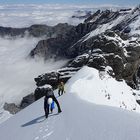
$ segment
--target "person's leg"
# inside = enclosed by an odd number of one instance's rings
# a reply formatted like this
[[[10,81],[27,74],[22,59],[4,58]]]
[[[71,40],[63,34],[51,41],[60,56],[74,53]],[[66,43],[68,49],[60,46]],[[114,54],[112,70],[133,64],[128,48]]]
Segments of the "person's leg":
[[[58,91],[58,95],[60,96],[60,88]]]
[[[47,113],[46,111],[46,107],[44,107],[45,117]]]
[[[58,113],[62,112],[60,107],[59,103],[55,97],[56,96],[51,97],[53,98],[53,100],[57,105],[58,109]]]
[[[64,91],[65,90],[61,90],[61,95],[63,95]]]
[[[47,108],[46,110],[47,106],[47,103],[45,99],[44,102],[44,107],[45,117],[47,113]]]
[[[45,110],[45,115],[47,119],[49,112],[49,104],[47,104],[47,106]]]

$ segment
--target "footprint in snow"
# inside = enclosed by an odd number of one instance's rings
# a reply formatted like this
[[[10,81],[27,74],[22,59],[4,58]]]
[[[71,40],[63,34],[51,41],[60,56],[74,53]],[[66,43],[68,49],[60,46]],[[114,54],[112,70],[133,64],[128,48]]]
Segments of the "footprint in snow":
[[[52,131],[47,134],[43,136],[43,139],[47,137],[48,137],[53,134],[53,131]]]
[[[45,129],[45,131],[48,131],[48,129]]]
[[[34,138],[34,140],[38,140],[39,138],[39,136],[38,136]]]
[[[44,131],[42,130],[42,129],[38,131],[40,132]]]

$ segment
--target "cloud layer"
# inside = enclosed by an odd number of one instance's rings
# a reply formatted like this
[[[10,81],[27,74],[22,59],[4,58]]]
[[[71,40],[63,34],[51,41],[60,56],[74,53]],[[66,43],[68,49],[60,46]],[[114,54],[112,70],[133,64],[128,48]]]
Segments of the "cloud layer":
[[[19,102],[24,96],[33,92],[36,87],[34,80],[34,78],[43,73],[47,72],[47,71],[59,68],[64,65],[67,61],[66,60],[62,61],[54,62],[53,60],[49,60],[45,62],[43,60],[37,59],[39,60],[29,59],[28,56],[29,52],[34,48],[37,43],[39,39],[33,38],[19,38],[19,37],[15,39],[0,38],[0,87],[0,106],[5,102],[12,102],[19,103]]]
[[[55,25],[59,23],[64,23],[66,22],[74,25],[79,23],[83,21],[84,20],[79,20],[71,19],[71,16],[75,14],[77,10],[90,10],[95,11],[100,8],[103,9],[112,8],[112,7],[116,9],[118,8],[116,5],[116,7],[112,5],[103,5],[99,6],[93,5],[72,5],[48,4],[41,5],[33,4],[28,4],[30,5],[25,4],[22,4],[18,5],[0,5],[0,20],[1,18],[0,26],[17,27],[25,27],[29,26],[33,24],[40,24]]]

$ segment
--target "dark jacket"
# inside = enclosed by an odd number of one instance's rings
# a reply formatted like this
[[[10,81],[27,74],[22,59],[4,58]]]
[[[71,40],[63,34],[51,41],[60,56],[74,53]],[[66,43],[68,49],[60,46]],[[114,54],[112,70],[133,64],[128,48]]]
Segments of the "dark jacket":
[[[58,108],[58,112],[61,112],[61,109],[59,104],[55,96],[54,97],[54,93],[52,89],[48,89],[50,90],[47,90],[45,95],[44,102],[44,109],[46,112],[46,107],[49,113],[48,106],[49,106],[48,103],[48,98],[52,98],[53,100],[56,104]]]
[[[48,98],[54,96],[54,93],[52,89],[48,89],[46,92],[46,97]]]

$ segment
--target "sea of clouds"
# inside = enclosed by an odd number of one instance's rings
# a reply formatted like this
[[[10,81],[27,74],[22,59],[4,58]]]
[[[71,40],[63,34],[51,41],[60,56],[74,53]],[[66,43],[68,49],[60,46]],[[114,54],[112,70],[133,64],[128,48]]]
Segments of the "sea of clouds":
[[[7,26],[14,27],[27,27],[33,24],[40,24],[55,25],[59,23],[68,23],[74,25],[79,24],[77,23],[83,22],[84,19],[75,19],[71,18],[73,14],[74,15],[77,14],[77,11],[83,11],[83,14],[85,14],[84,11],[95,11],[99,9],[116,9],[120,8],[118,6],[108,5],[85,5],[78,5],[54,4],[45,4],[41,5],[37,4],[19,4],[15,5],[14,4],[10,5],[0,5],[0,26],[4,26],[9,27]]]
[[[67,63],[67,60],[58,60],[60,61],[49,60],[45,62],[43,59],[31,59],[29,56],[30,51],[36,46],[39,40],[44,38],[22,37],[13,37],[15,38],[7,37],[0,37],[0,107],[1,109],[5,102],[19,104],[22,98],[23,97],[31,93],[35,90],[36,86],[34,80],[37,76],[48,71],[55,70],[61,67]],[[18,5],[0,5],[0,26],[9,27],[28,27],[34,24],[45,24],[53,26],[59,23],[64,23],[66,22],[73,25],[77,25],[78,23],[83,22],[84,19],[80,19],[70,18],[74,15],[77,14],[79,10],[83,12],[79,13],[85,15],[84,11],[87,10],[95,11],[99,8],[104,9],[112,8],[112,6],[106,6],[84,5],[69,5],[51,4],[37,5],[31,4],[29,5],[22,4]],[[0,109],[1,119],[3,115],[4,117],[4,112]],[[113,7],[113,9],[117,9],[119,7]]]

